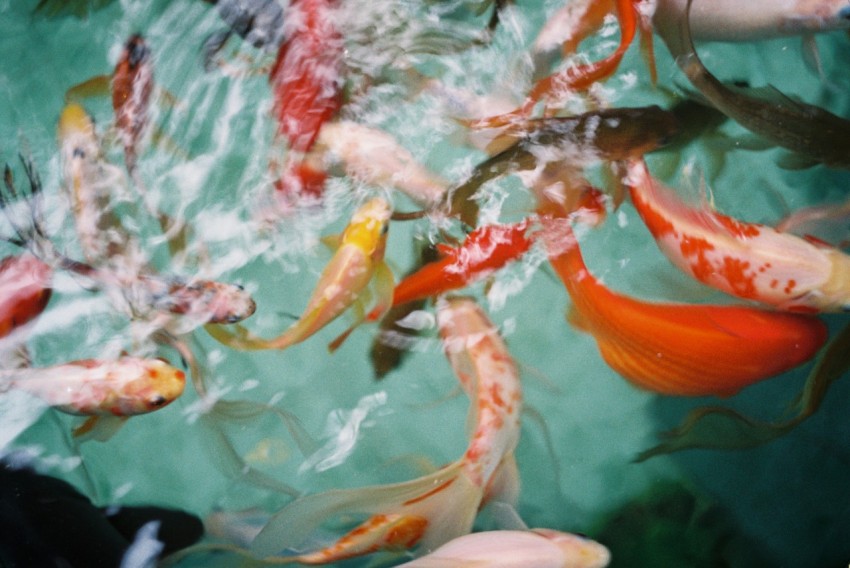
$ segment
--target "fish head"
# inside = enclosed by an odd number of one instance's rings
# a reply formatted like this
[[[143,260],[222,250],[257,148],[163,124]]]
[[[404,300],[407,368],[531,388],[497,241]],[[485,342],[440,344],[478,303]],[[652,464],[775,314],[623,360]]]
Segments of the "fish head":
[[[570,560],[569,566],[577,568],[603,568],[609,564],[611,556],[610,551],[603,545],[591,539],[575,534],[546,529],[533,529],[533,532],[542,536],[557,546],[562,552],[563,557]]]
[[[126,62],[131,68],[135,68],[147,62],[150,56],[150,50],[141,35],[135,33],[127,40],[119,62]]]
[[[108,406],[113,414],[128,416],[149,413],[168,405],[181,395],[185,386],[185,373],[161,359],[141,359],[126,357],[119,360],[115,373],[126,373],[127,380],[120,389],[115,390],[116,400]]]
[[[600,120],[597,126],[594,139],[600,157],[609,160],[620,160],[639,157],[648,152],[659,148],[671,142],[679,129],[678,120],[674,114],[655,105],[644,107],[612,109],[600,114]]]
[[[389,204],[383,198],[374,198],[362,205],[354,214],[342,237],[342,245],[353,245],[359,248],[368,256],[375,261],[383,257],[391,212]]]

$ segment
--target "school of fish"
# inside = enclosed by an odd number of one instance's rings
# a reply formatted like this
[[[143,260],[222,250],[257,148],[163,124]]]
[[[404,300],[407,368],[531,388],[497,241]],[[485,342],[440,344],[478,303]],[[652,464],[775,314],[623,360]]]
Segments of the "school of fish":
[[[235,50],[272,63],[254,70],[267,75],[268,119],[273,126],[264,155],[263,203],[251,230],[274,232],[324,209],[342,210],[343,230],[321,229],[321,239],[331,250],[308,298],[291,297],[287,271],[258,285],[264,297],[274,292],[282,305],[263,305],[252,297],[256,290],[203,271],[209,260],[184,212],[155,197],[147,167],[152,155],[170,153],[176,162],[188,155],[153,124],[162,109],[186,105],[156,81],[155,65],[164,55],[142,29],[123,39],[113,71],[68,85],[64,103],[55,107],[58,183],[44,184],[40,172],[48,170],[22,145],[18,162],[7,156],[0,205],[5,256],[0,262],[0,397],[21,392],[56,411],[85,418],[72,429],[74,438],[107,442],[133,416],[155,413],[181,397],[188,378],[203,408],[199,411],[216,444],[211,458],[225,474],[290,500],[281,509],[252,515],[226,510],[214,518],[225,540],[211,540],[176,554],[169,563],[210,554],[233,554],[271,563],[330,564],[366,555],[412,567],[475,566],[605,567],[612,558],[605,544],[552,527],[529,529],[520,518],[522,462],[517,459],[524,408],[520,367],[482,299],[510,267],[554,273],[568,313],[561,340],[594,344],[603,363],[637,389],[661,396],[724,397],[813,361],[831,338],[820,314],[850,312],[850,255],[815,234],[818,219],[844,218],[846,203],[792,213],[778,226],[723,214],[704,191],[697,200],[653,175],[654,154],[688,147],[688,116],[700,115],[697,137],[729,119],[767,143],[791,153],[797,166],[850,170],[850,120],[777,91],[721,80],[723,62],[700,58],[703,41],[746,42],[798,35],[814,50],[813,33],[850,29],[850,6],[843,0],[734,3],[708,0],[568,0],[548,18],[530,45],[522,94],[495,103],[470,93],[460,94],[414,66],[371,75],[353,61],[346,0],[204,0],[214,5],[224,26],[197,45],[186,45],[197,65],[184,73],[231,74]],[[230,425],[268,416],[281,420],[305,455],[317,450],[297,417],[276,404],[225,399],[198,338],[215,343],[222,358],[251,358],[241,351],[281,352],[315,339],[327,328],[340,331],[327,347],[332,354],[354,333],[375,336],[370,355],[377,379],[398,373],[421,340],[438,342],[468,402],[467,417],[445,417],[446,426],[466,434],[467,444],[459,458],[406,481],[304,494],[290,483],[254,469],[230,437]],[[582,253],[620,208],[633,210],[672,267],[728,297],[714,304],[642,298],[609,287]],[[437,171],[404,141],[347,111],[362,95],[396,80],[407,99],[425,95],[444,102],[450,122],[487,156],[469,168]],[[84,340],[73,359],[46,361],[27,345],[67,290],[68,277],[84,292],[97,294],[132,330],[132,341],[94,353]],[[611,106],[604,92],[639,37],[640,81],[655,85],[676,75],[675,105]],[[480,1],[472,14],[492,13],[460,49],[480,48],[493,38],[523,3]],[[40,0],[32,17],[77,19],[110,6],[112,2]],[[386,243],[394,230],[414,224],[414,263],[403,276]],[[473,532],[483,509],[512,511],[496,530]],[[581,51],[607,23],[617,38],[609,52]],[[91,110],[98,96],[109,97],[113,115],[102,128]],[[653,40],[657,35],[673,57],[673,69],[657,69]],[[51,206],[65,207],[71,236],[61,235],[51,222]],[[335,183],[343,178],[359,187],[340,202]],[[138,235],[140,226],[157,233],[157,251]],[[306,306],[289,324],[280,314],[294,305]],[[280,332],[270,337],[261,331],[270,320]],[[714,188],[718,194],[759,188]],[[569,527],[588,526],[589,520],[574,518]],[[511,206],[492,207],[497,199],[510,199]],[[802,236],[785,229],[806,227]],[[235,72],[230,81],[249,80]]]

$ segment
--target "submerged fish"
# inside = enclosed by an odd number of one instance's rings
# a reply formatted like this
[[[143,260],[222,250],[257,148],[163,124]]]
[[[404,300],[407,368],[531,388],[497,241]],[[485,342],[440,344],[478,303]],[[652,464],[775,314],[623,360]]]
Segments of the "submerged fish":
[[[823,32],[850,28],[850,5],[844,0],[754,0],[744,3],[733,0],[696,0],[690,12],[690,32],[695,40],[748,41],[808,33]],[[687,15],[687,0],[658,0],[652,20],[662,35]]]
[[[592,161],[614,161],[640,156],[665,144],[676,133],[678,126],[675,115],[654,105],[645,107],[604,109],[573,116],[529,120],[515,126],[508,138],[512,143],[505,149],[478,165],[467,179],[448,194],[447,201],[450,213],[459,216],[466,224],[474,227],[477,223],[478,208],[472,198],[484,183],[513,171],[533,169],[543,163],[568,160],[580,168]]]
[[[393,275],[383,260],[391,208],[382,198],[374,198],[363,205],[355,212],[340,239],[340,246],[322,273],[304,312],[297,322],[276,338],[266,339],[255,336],[243,328],[237,328],[235,334],[217,326],[207,326],[208,332],[221,342],[237,349],[284,349],[307,339],[356,303],[361,314],[355,325],[366,318],[362,303],[367,288],[374,280],[378,305],[373,311],[375,319],[389,308],[392,291]],[[353,325],[331,345],[332,350],[354,329]]]
[[[792,234],[779,232],[766,225],[743,222],[716,212],[707,205],[697,208],[688,206],[671,190],[652,178],[642,160],[629,164],[628,182],[633,203],[664,254],[682,271],[703,283],[735,296],[771,305],[784,310],[807,311],[847,311],[850,307],[850,256],[833,247],[819,246]]]
[[[530,249],[534,242],[534,236],[527,234],[534,219],[528,218],[518,223],[499,225],[485,225],[471,232],[460,246],[455,248],[442,244],[435,245],[441,258],[423,266],[417,271],[401,280],[395,287],[393,298],[393,306],[398,306],[411,301],[433,297],[446,292],[458,289],[486,277],[510,262],[519,258]]]
[[[185,384],[185,374],[162,360],[125,356],[115,360],[80,360],[44,368],[28,368],[0,371],[0,391],[16,389],[29,393],[41,399],[49,405],[67,413],[90,416],[132,416],[151,412],[166,406],[182,394]]]
[[[822,108],[793,100],[771,87],[757,90],[747,90],[725,85],[706,69],[696,52],[690,31],[689,16],[692,0],[688,0],[684,16],[675,21],[663,23],[659,30],[676,62],[695,88],[719,110],[749,130],[773,143],[793,151],[808,159],[831,167],[850,168],[850,146],[846,142],[850,137],[850,121],[835,115]]]
[[[384,550],[402,550],[416,547],[426,553],[445,543],[470,531],[479,508],[488,500],[501,500],[511,504],[516,498],[518,483],[514,451],[519,438],[522,398],[518,371],[495,327],[471,298],[457,298],[444,300],[438,308],[438,324],[447,355],[464,390],[470,398],[469,422],[472,426],[469,445],[460,459],[432,474],[403,483],[348,490],[338,490],[299,498],[272,517],[250,546],[252,553],[276,562],[298,562],[308,564],[324,564]],[[282,550],[303,547],[321,523],[338,515],[349,516],[358,513],[371,515],[367,520],[326,548],[289,557],[268,557]]]
[[[216,4],[220,17],[229,26],[226,30],[213,33],[203,43],[202,50],[205,68],[210,70],[215,56],[223,47],[234,32],[256,48],[270,51],[278,49],[284,38],[284,15],[282,5],[276,0],[204,0],[210,3]]]
[[[400,565],[405,568],[481,568],[488,566],[506,568],[603,568],[608,565],[611,555],[606,547],[588,538],[573,534],[546,529],[527,530],[504,530],[474,533],[456,538],[428,555]]]
[[[50,282],[52,275],[52,268],[29,253],[18,256],[9,256],[0,260],[0,338],[4,337],[20,326],[30,321],[41,313],[46,306],[51,296]]]
[[[283,137],[288,145],[288,152],[275,187],[284,204],[299,196],[319,197],[326,178],[325,172],[304,159],[304,155],[312,148],[322,126],[336,114],[343,104],[343,68],[344,41],[335,22],[338,0],[295,0],[287,8],[286,40],[282,43],[269,76],[274,98],[273,111],[278,124],[278,135]]]
[[[826,326],[814,316],[761,310],[741,306],[693,305],[643,302],[611,291],[588,271],[571,230],[563,225],[560,235],[555,230],[547,233],[550,263],[565,285],[572,300],[571,322],[583,331],[592,334],[603,358],[611,368],[637,386],[666,395],[689,396],[731,396],[746,386],[792,369],[813,357],[827,338]]]

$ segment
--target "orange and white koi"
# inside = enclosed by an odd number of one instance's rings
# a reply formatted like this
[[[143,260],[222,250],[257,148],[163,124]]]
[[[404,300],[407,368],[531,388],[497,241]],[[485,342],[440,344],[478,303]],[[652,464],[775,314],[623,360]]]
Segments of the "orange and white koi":
[[[611,291],[589,272],[570,228],[564,224],[545,233],[550,262],[564,284],[572,300],[571,322],[581,330],[593,335],[603,358],[611,368],[637,386],[662,394],[678,396],[731,396],[746,386],[789,370],[812,358],[828,337],[825,325],[814,316],[771,311],[741,306],[695,305],[645,302]]]
[[[355,326],[366,317],[364,304],[368,296],[367,287],[374,281],[377,306],[371,312],[376,319],[389,308],[392,296],[393,278],[392,272],[383,260],[391,210],[389,205],[383,198],[372,198],[357,210],[340,238],[340,246],[322,273],[304,312],[297,322],[276,338],[266,339],[255,336],[243,328],[238,328],[235,334],[217,326],[207,326],[209,333],[224,344],[239,349],[284,349],[307,339],[354,305],[359,313]],[[353,330],[353,326],[330,345],[333,350]]]
[[[315,198],[321,195],[326,177],[326,173],[303,157],[312,148],[322,126],[332,118],[342,106],[343,66],[344,42],[335,20],[338,0],[296,0],[288,6],[284,28],[286,39],[282,44],[270,73],[270,81],[274,98],[273,111],[278,123],[278,134],[288,142],[288,153],[276,184],[278,194],[284,202],[302,195]]]
[[[513,453],[519,439],[522,399],[518,371],[494,325],[472,299],[458,297],[444,300],[438,307],[438,323],[445,350],[463,388],[471,400],[468,423],[473,425],[469,445],[461,458],[436,472],[407,482],[349,490],[338,490],[300,498],[285,507],[268,522],[249,547],[253,554],[264,558],[286,549],[296,549],[309,539],[320,524],[334,516],[362,513],[371,515],[367,520],[326,548],[289,557],[273,557],[275,562],[287,561],[308,564],[325,564],[384,550],[399,551],[415,547],[426,553],[457,537],[469,533],[478,510],[487,499],[514,501],[518,490],[518,474]]]
[[[428,555],[400,565],[404,568],[471,568],[489,566],[498,566],[502,568],[604,568],[610,561],[610,551],[603,545],[586,537],[548,529],[503,530],[474,533],[456,538]]]
[[[52,290],[50,286],[50,280],[52,276],[52,270],[49,266],[30,254],[24,254],[20,256],[9,256],[0,260],[0,338],[5,337],[20,326],[30,321],[43,311],[50,299]]]
[[[527,233],[534,219],[528,218],[518,223],[482,226],[470,233],[460,247],[455,248],[442,244],[435,245],[443,258],[427,264],[414,273],[401,280],[395,288],[393,298],[393,307],[415,300],[431,297],[464,287],[486,277],[510,262],[518,259],[531,248],[534,242],[534,236]]]
[[[824,32],[850,28],[850,5],[844,0],[771,0],[751,1],[744,4],[730,0],[695,0],[690,17],[690,28],[694,39],[713,41],[749,41],[809,33]],[[657,0],[653,21],[659,31],[668,28],[672,22],[679,22],[685,16],[687,0]]]
[[[768,226],[740,221],[705,206],[698,208],[689,207],[670,189],[653,179],[642,161],[634,161],[629,164],[627,180],[633,203],[664,254],[679,269],[701,282],[735,296],[771,305],[784,310],[829,312],[850,310],[850,256],[832,247],[820,246],[791,234],[779,232]]]
[[[162,360],[125,356],[115,360],[80,360],[44,368],[28,368],[0,371],[0,391],[19,389],[38,397],[49,405],[67,413],[90,416],[106,416],[127,417],[151,412],[166,406],[182,394],[185,384],[185,374]]]

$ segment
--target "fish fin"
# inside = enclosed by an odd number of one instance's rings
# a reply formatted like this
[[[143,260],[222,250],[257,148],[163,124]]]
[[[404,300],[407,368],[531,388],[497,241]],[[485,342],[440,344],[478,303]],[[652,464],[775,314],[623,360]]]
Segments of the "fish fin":
[[[578,330],[585,333],[592,334],[591,329],[587,321],[575,307],[573,304],[567,310],[566,318],[570,325],[571,325]]]
[[[777,161],[777,165],[784,170],[795,171],[799,171],[808,169],[818,165],[820,162],[804,155],[791,152],[784,152]]]
[[[268,340],[255,335],[243,326],[236,324],[232,326],[234,332],[220,324],[207,324],[203,327],[212,337],[224,345],[239,350],[247,350],[266,349],[275,348],[272,344],[275,340]]]
[[[510,452],[509,454],[505,455],[495,471],[486,488],[483,501],[484,503],[497,502],[512,506],[515,506],[518,501],[520,486],[520,476],[514,453]]]
[[[100,415],[89,417],[79,426],[73,430],[73,436],[78,439],[80,443],[91,440],[95,440],[101,442],[105,442],[111,439],[121,428],[128,419],[128,417],[120,416],[107,416]]]
[[[820,54],[816,41],[815,34],[811,33],[806,33],[801,36],[801,49],[803,60],[807,68],[819,77],[822,82],[826,82],[826,76],[824,71]]]
[[[639,25],[638,29],[639,33],[640,47],[640,52],[649,72],[651,83],[654,87],[657,83],[657,71],[651,19],[641,14],[638,19]]]
[[[328,349],[329,353],[333,353],[339,348],[355,329],[367,319],[367,315],[365,311],[365,303],[367,300],[367,295],[364,293],[353,303],[350,309],[355,315],[354,321],[347,329],[328,344]]]
[[[250,551],[264,558],[288,549],[293,550],[302,547],[322,524],[331,519],[360,514],[373,515],[335,543],[315,553],[302,554],[295,558],[304,563],[309,558],[323,557],[325,562],[390,548],[398,549],[411,547],[418,544],[427,550],[470,531],[482,497],[481,488],[476,487],[463,473],[463,461],[459,460],[433,473],[407,482],[354,489],[333,490],[300,498],[289,504],[271,518],[251,544]],[[401,543],[381,520],[396,522],[405,538]]]
[[[821,353],[802,390],[797,396],[789,409],[794,416],[782,422],[768,422],[751,419],[733,409],[716,406],[701,407],[691,411],[679,427],[659,435],[661,443],[638,454],[634,461],[644,461],[652,457],[689,449],[742,449],[755,447],[769,442],[787,433],[816,412],[825,397],[830,386],[850,370],[850,360],[845,356],[850,347],[850,324],[839,333]]]
[[[339,234],[335,235],[330,235],[324,236],[320,238],[320,242],[330,250],[335,251],[341,246],[342,240],[342,235]]]
[[[87,98],[108,96],[110,94],[112,77],[111,75],[99,75],[73,86],[65,92],[65,103],[76,102],[81,102]]]

